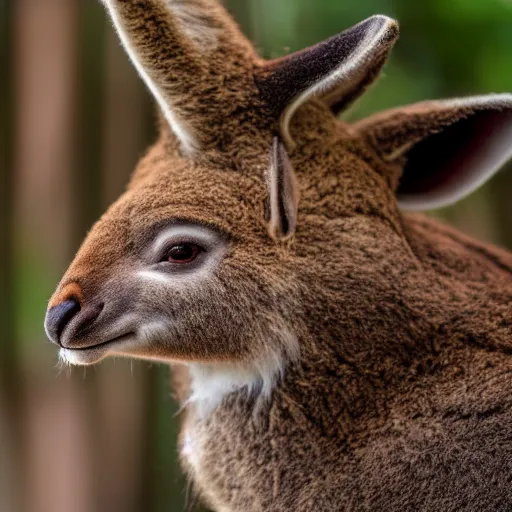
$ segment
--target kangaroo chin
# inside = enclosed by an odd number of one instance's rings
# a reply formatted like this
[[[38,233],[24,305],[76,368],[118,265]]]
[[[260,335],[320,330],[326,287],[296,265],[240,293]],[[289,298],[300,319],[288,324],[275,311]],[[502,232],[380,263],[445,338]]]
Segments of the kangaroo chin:
[[[136,335],[132,333],[124,334],[112,339],[89,347],[69,349],[70,348],[61,348],[59,351],[59,358],[61,362],[73,365],[91,365],[99,362],[110,355],[122,355],[129,351],[131,347],[138,346]]]

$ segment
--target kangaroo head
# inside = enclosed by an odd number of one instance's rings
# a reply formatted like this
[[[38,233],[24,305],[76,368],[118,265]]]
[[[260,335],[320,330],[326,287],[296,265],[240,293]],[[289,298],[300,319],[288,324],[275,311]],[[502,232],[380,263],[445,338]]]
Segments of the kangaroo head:
[[[159,105],[162,116],[160,138],[139,165],[126,192],[93,227],[49,303],[45,326],[49,337],[60,346],[61,357],[72,364],[92,364],[111,354],[165,361],[229,364],[258,362],[279,370],[283,356],[292,357],[297,353],[299,333],[307,327],[308,312],[318,299],[316,292],[344,280],[379,249],[375,234],[389,241],[387,249],[401,251],[405,245],[398,203],[417,210],[449,204],[475,189],[512,155],[512,96],[502,95],[445,101],[433,101],[382,113],[350,126],[335,117],[375,80],[399,34],[396,22],[382,15],[373,17],[309,49],[269,62],[262,60],[221,6],[215,0],[103,0],[125,49]]]

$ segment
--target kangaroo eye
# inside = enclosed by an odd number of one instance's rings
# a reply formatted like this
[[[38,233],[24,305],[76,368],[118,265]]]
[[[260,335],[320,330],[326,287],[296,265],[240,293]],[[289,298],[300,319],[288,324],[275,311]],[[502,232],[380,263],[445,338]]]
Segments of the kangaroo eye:
[[[182,244],[178,244],[170,247],[166,254],[165,261],[172,263],[183,264],[191,262],[202,252],[205,250],[198,245],[193,243],[184,243]]]

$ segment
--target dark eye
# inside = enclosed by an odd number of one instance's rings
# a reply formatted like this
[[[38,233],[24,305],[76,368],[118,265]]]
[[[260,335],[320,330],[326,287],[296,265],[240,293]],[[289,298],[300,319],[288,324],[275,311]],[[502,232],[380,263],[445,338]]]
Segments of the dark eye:
[[[166,254],[165,260],[171,263],[182,264],[189,263],[193,261],[204,249],[198,245],[193,243],[184,243],[175,245],[169,248]]]

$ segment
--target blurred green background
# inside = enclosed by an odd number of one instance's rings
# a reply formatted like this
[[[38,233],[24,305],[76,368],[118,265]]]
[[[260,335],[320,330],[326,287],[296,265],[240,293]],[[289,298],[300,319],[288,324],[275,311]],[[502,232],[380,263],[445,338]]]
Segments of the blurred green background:
[[[185,478],[180,475],[176,456],[177,408],[171,397],[168,368],[136,362],[108,361],[88,371],[58,368],[55,348],[46,343],[42,325],[47,299],[93,221],[120,194],[134,165],[155,136],[153,103],[123,54],[98,0],[0,0],[0,250],[0,512],[179,511],[196,508]],[[400,20],[402,36],[379,83],[345,116],[354,120],[377,110],[430,98],[512,91],[512,0],[229,0],[226,4],[265,57],[276,57],[326,38],[373,14],[384,13]],[[502,172],[478,192],[452,208],[434,212],[471,235],[512,249],[512,172]]]

